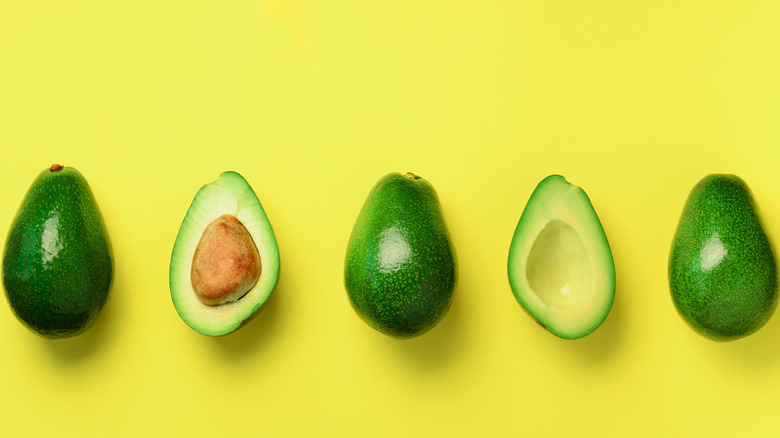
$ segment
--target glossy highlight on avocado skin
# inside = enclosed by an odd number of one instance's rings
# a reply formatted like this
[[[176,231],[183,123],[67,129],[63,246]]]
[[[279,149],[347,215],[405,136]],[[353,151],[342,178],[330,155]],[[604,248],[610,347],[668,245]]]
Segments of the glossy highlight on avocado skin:
[[[31,186],[13,221],[6,243],[3,261],[3,282],[9,303],[16,316],[33,331],[46,338],[62,338],[78,335],[91,327],[100,315],[108,298],[113,276],[113,258],[111,246],[103,219],[87,182],[77,170],[69,167],[53,167],[41,173]]]
[[[763,326],[774,313],[778,300],[777,292],[778,288],[777,266],[773,246],[764,229],[759,209],[747,185],[738,176],[715,174],[704,178],[693,188],[683,210],[672,245],[669,261],[669,281],[673,303],[686,323],[703,336],[719,341],[729,341],[749,335]]]
[[[411,266],[413,261],[411,247],[400,226],[396,224],[383,231],[379,239],[379,253],[378,268],[381,273],[392,273]]]

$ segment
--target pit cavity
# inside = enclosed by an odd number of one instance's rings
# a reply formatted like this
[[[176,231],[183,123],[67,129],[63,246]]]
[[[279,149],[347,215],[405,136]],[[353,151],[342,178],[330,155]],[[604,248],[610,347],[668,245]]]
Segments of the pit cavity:
[[[547,224],[539,234],[533,244],[528,258],[526,272],[529,285],[538,296],[550,306],[571,310],[579,308],[588,301],[593,291],[593,270],[591,258],[577,230],[568,224],[558,219],[554,219]]]

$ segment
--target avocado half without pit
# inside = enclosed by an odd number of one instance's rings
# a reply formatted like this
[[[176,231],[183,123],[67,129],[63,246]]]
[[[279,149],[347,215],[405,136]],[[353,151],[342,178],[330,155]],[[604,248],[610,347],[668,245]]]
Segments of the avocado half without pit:
[[[611,308],[614,299],[615,273],[612,255],[606,236],[595,211],[586,193],[580,188],[567,182],[561,175],[551,175],[541,181],[529,199],[516,228],[509,252],[508,265],[509,280],[516,298],[526,311],[551,333],[566,339],[575,339],[588,335],[601,325]]]
[[[173,303],[182,320],[197,332],[211,336],[225,335],[240,328],[261,310],[274,289],[279,274],[279,253],[273,230],[257,196],[243,177],[235,172],[224,172],[216,181],[201,188],[196,195],[182,223],[172,252],[170,270],[170,287]]]

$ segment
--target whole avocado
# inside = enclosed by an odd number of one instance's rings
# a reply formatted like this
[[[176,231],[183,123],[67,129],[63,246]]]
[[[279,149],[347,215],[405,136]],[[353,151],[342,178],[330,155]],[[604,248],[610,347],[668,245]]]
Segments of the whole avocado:
[[[368,324],[379,331],[397,338],[411,338],[430,330],[443,318],[451,304],[456,278],[456,262],[455,255],[436,192],[428,182],[414,174],[391,173],[382,178],[370,192],[355,223],[347,248],[345,264],[345,287],[354,310]]]
[[[693,188],[684,207],[672,245],[669,261],[669,278],[672,300],[683,319],[698,333],[713,340],[728,341],[747,336],[762,327],[774,313],[778,300],[778,283],[776,259],[772,245],[763,227],[760,212],[748,187],[743,180],[734,175],[713,174],[705,177]]]
[[[64,338],[81,334],[94,325],[106,303],[113,277],[113,259],[111,245],[103,219],[89,186],[83,176],[74,168],[54,165],[39,174],[27,193],[12,223],[5,247],[3,261],[3,282],[7,298],[14,313],[27,327],[45,338]]]

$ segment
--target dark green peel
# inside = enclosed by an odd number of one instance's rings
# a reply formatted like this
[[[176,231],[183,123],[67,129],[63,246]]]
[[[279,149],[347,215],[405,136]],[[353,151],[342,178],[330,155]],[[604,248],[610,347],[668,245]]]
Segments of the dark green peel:
[[[94,325],[108,298],[113,276],[112,250],[103,219],[87,182],[76,169],[54,165],[41,173],[31,186],[14,219],[7,239],[3,261],[3,281],[7,298],[16,316],[28,327],[43,337],[52,338],[71,337],[82,333]]]
[[[351,304],[360,317],[374,328],[393,337],[406,338],[417,336],[431,329],[443,318],[450,306],[456,279],[455,255],[435,191],[429,183],[417,175],[392,173],[382,178],[371,191],[358,217],[348,244],[345,266],[345,285]]]
[[[672,299],[681,316],[695,331],[713,340],[728,341],[747,336],[760,328],[770,319],[777,305],[778,278],[776,261],[772,245],[763,228],[760,212],[747,185],[738,176],[715,174],[704,178],[693,188],[683,210],[673,242],[669,262],[669,280]]]

